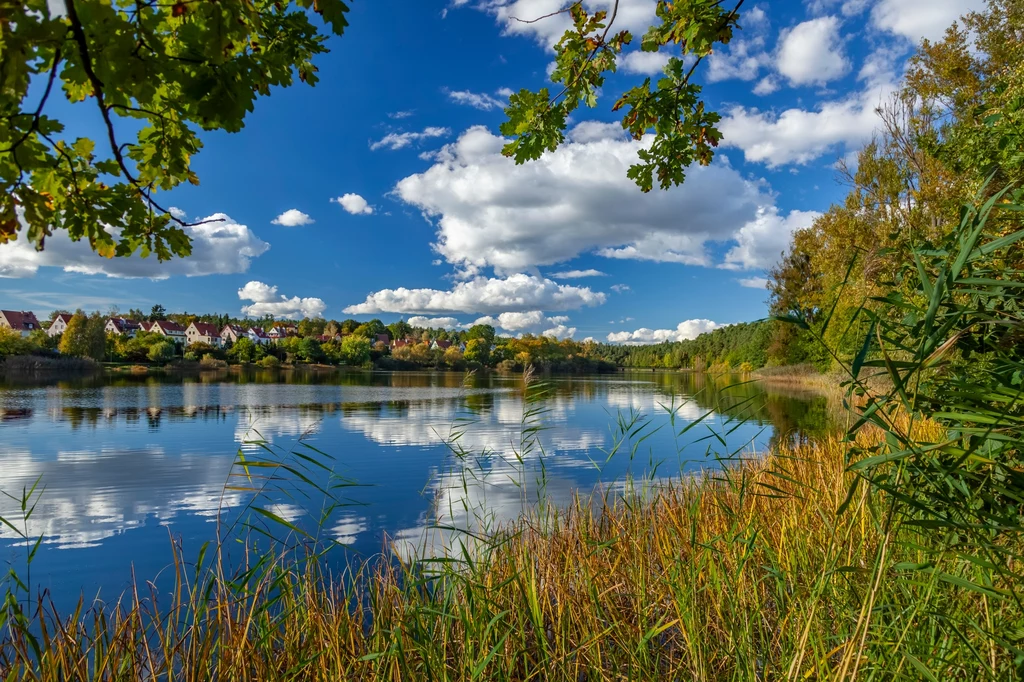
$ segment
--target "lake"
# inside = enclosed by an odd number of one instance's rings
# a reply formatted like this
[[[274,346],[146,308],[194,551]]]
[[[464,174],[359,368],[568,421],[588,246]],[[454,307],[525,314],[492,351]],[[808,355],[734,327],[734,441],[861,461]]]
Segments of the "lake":
[[[325,508],[324,496],[291,475],[271,484],[258,504],[276,518],[312,532],[315,526],[359,556],[370,556],[391,545],[404,558],[441,555],[463,531],[480,532],[517,516],[540,499],[563,505],[575,494],[640,487],[719,465],[714,454],[756,456],[776,439],[810,435],[828,428],[826,399],[816,395],[777,392],[739,377],[714,377],[689,373],[633,373],[580,377],[551,377],[525,394],[523,377],[448,373],[294,372],[247,371],[187,377],[92,377],[75,380],[0,383],[0,490],[18,497],[38,479],[45,488],[27,528],[30,536],[45,536],[32,567],[33,590],[46,587],[59,602],[98,595],[111,600],[129,584],[132,568],[140,579],[150,579],[170,564],[172,538],[192,553],[217,535],[219,509],[223,528],[245,511],[254,493],[231,488],[251,488],[234,465],[240,456],[284,461],[341,502],[321,524],[314,521]],[[23,567],[26,549],[9,528],[0,527],[0,559]],[[18,524],[20,504],[6,497],[0,500],[0,516]]]

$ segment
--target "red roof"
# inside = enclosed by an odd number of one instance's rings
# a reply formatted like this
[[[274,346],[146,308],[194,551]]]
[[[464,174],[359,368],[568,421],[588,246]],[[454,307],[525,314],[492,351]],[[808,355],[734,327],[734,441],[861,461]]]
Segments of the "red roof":
[[[150,326],[150,330],[151,330],[158,325],[161,330],[166,333],[175,332],[185,332],[184,328],[179,325],[178,324],[168,320],[159,320],[154,322]]]
[[[211,323],[197,322],[193,322],[192,324],[200,335],[205,336],[219,336],[219,331],[217,326]]]
[[[439,349],[446,349],[452,346],[451,341],[445,340],[437,340],[436,343]]]
[[[70,322],[72,315],[67,313],[62,313],[55,316],[53,322],[56,322],[58,320],[62,320],[66,324]]]
[[[251,327],[249,331],[253,333],[257,338],[269,338],[265,332],[262,327]]]
[[[148,331],[148,323],[145,322],[139,323],[135,321],[124,318],[109,318],[108,323],[113,323],[118,330],[122,332],[141,328],[145,331]]]
[[[27,311],[12,311],[0,310],[0,314],[5,318],[12,329],[20,331],[28,331],[40,328],[39,322],[33,312]]]

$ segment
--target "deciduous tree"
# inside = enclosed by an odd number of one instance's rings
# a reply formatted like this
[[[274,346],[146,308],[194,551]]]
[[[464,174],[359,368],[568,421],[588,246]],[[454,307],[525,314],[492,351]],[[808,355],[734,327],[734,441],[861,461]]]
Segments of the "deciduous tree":
[[[326,51],[325,38],[310,20],[310,9],[338,36],[346,26],[347,6],[340,0],[170,0],[161,3],[130,0],[24,0],[0,3],[0,52],[3,56],[0,95],[0,243],[22,237],[41,249],[54,230],[66,230],[71,240],[85,239],[101,255],[154,254],[162,260],[192,252],[185,219],[169,212],[156,195],[184,183],[200,183],[191,162],[202,147],[199,130],[238,132],[259,95],[268,95],[274,86],[290,86],[296,78],[312,85],[318,80],[312,58]],[[74,116],[77,129],[91,113],[100,132],[95,139],[65,137],[65,124],[57,115]],[[56,101],[63,96],[73,105],[67,108]]]

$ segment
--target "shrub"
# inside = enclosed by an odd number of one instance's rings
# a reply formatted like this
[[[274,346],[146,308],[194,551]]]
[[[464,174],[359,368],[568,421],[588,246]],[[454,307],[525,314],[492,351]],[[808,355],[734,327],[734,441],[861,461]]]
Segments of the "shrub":
[[[150,361],[156,363],[166,363],[174,357],[175,351],[174,343],[168,342],[160,342],[150,346],[147,356]]]
[[[260,360],[257,364],[264,368],[278,368],[281,364],[279,359],[271,355],[267,355]]]
[[[226,361],[219,359],[208,353],[203,356],[200,362],[200,366],[204,369],[217,369],[226,368],[228,364]]]

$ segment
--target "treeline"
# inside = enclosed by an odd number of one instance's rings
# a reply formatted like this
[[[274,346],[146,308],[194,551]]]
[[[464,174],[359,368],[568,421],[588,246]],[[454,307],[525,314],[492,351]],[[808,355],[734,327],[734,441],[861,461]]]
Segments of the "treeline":
[[[711,371],[749,371],[766,366],[768,359],[768,349],[773,337],[774,321],[765,320],[731,325],[702,334],[694,339],[675,342],[667,342],[651,345],[624,346],[602,345],[599,352],[608,361],[622,367],[706,370]]]

